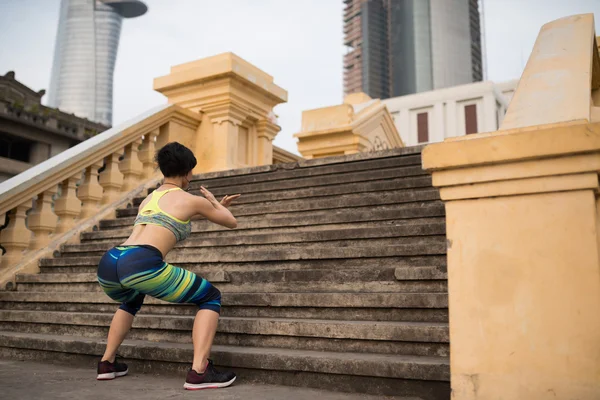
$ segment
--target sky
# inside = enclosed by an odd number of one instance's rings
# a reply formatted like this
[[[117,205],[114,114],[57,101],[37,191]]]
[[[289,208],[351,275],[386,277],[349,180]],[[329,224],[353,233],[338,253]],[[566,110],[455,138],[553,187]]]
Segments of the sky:
[[[235,53],[274,77],[274,82],[288,91],[288,102],[275,108],[282,130],[275,139],[274,144],[297,154],[296,140],[292,135],[300,130],[302,111],[341,103],[343,96],[343,77],[342,58],[344,53],[342,25],[343,0],[144,0],[150,9],[147,14],[138,18],[124,20],[121,35],[114,79],[113,125],[123,122],[155,106],[166,102],[166,97],[152,90],[153,78],[168,74],[171,66],[230,51]],[[519,78],[530,54],[540,28],[544,23],[573,14],[592,13],[596,14],[596,31],[600,36],[600,0],[484,0],[484,21],[487,68],[487,79],[499,82]],[[17,80],[35,90],[48,89],[58,20],[60,0],[0,0],[0,74],[15,70]]]

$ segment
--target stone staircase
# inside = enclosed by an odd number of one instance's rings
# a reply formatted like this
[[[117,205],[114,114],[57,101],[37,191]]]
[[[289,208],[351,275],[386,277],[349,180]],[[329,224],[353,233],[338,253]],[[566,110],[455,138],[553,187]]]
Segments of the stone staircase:
[[[202,183],[218,197],[226,194],[243,193],[232,211],[238,219],[238,230],[227,230],[202,220],[194,223],[192,237],[175,248],[166,260],[208,278],[223,292],[223,308],[212,356],[218,365],[236,370],[242,381],[315,387],[341,391],[427,399],[448,399],[450,395],[445,226],[444,207],[429,175],[421,169],[420,147],[198,175],[191,186],[194,193]],[[29,359],[78,364],[92,369],[103,350],[107,331],[116,306],[102,291],[94,275],[101,253],[128,237],[141,197],[128,208],[117,210],[117,219],[103,220],[95,231],[83,233],[79,244],[63,245],[59,254],[40,262],[41,274],[17,276],[16,290],[0,292],[0,358]],[[148,298],[120,352],[136,373],[181,373],[191,366],[191,331],[195,306],[174,305]]]

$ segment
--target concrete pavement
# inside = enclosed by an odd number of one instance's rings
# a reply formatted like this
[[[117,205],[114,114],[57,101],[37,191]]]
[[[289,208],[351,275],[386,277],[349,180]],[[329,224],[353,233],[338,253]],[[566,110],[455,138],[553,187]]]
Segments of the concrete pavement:
[[[355,394],[337,393],[311,389],[280,386],[259,385],[240,382],[229,388],[215,390],[187,391],[183,390],[184,377],[160,376],[131,372],[131,375],[111,381],[95,381],[95,370],[40,363],[5,360],[0,360],[0,399],[22,400],[38,399],[45,400],[59,400],[74,399],[81,400],[104,399],[130,400],[137,399],[151,400],[176,399],[247,400],[313,400],[317,399],[338,400],[362,400],[401,399],[397,397],[386,397]]]

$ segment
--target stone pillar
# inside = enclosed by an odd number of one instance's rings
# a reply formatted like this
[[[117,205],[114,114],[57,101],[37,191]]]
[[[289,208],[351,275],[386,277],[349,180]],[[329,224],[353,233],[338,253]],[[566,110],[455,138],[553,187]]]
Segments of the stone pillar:
[[[140,138],[125,147],[125,151],[124,158],[119,165],[120,169],[124,176],[123,185],[121,189],[124,192],[128,192],[136,188],[140,185],[143,172],[143,165],[138,156],[138,147],[141,142],[141,138]]]
[[[446,205],[450,325],[452,398],[458,400],[597,399],[600,392],[600,264],[599,254],[600,218],[597,199],[600,164],[600,124],[576,123],[516,129],[496,134],[482,134],[429,146],[423,151],[423,166],[433,172],[433,181]]]
[[[156,169],[156,165],[154,161],[155,151],[156,151],[155,144],[155,140],[159,134],[159,130],[154,131],[150,132],[145,135],[140,150],[139,154],[139,158],[143,165],[143,179],[150,179],[154,174]]]
[[[103,189],[103,196],[101,202],[102,205],[110,204],[118,200],[121,195],[121,188],[123,184],[123,175],[119,169],[119,161],[120,153],[114,153],[104,158],[105,169],[99,174],[99,182]]]
[[[8,226],[0,232],[0,242],[6,251],[1,260],[2,261],[1,268],[5,269],[15,265],[23,258],[23,251],[29,247],[31,238],[31,234],[26,225],[26,212],[32,207],[32,200],[28,200],[10,211],[8,216],[9,220]]]
[[[103,195],[103,190],[98,181],[98,170],[101,166],[101,162],[97,162],[85,169],[83,180],[77,191],[78,198],[82,201],[82,205],[80,219],[86,219],[96,214]]]
[[[29,214],[27,220],[27,224],[29,228],[33,233],[33,239],[31,242],[30,249],[34,250],[44,247],[49,243],[57,225],[58,218],[52,210],[52,203],[54,194],[58,191],[55,187],[40,194],[35,201],[34,209]]]
[[[81,173],[65,180],[60,184],[61,194],[59,198],[55,201],[54,208],[55,214],[59,217],[57,229],[57,233],[64,233],[70,230],[74,225],[81,211],[81,201],[76,194],[76,184],[81,178]]]
[[[257,165],[268,165],[272,163],[273,155],[273,148],[272,141],[281,129],[277,124],[275,124],[268,120],[261,120],[256,123],[257,136],[258,140],[257,147]]]
[[[169,75],[154,79],[154,89],[166,95],[170,104],[176,104],[193,112],[202,112],[203,119],[193,139],[192,147],[198,160],[194,173],[224,170],[245,166],[261,165],[271,150],[264,147],[271,143],[259,137],[252,122],[270,118],[274,106],[287,101],[287,92],[273,83],[273,77],[232,53],[225,53],[216,56],[172,67]],[[245,155],[239,152],[240,134],[244,135],[242,143],[248,144],[248,151]],[[239,127],[248,128],[247,135],[245,129]]]

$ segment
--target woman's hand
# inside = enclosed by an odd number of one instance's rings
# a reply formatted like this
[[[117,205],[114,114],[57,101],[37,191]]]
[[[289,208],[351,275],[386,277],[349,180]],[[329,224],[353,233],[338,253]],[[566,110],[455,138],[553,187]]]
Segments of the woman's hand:
[[[235,194],[237,195],[228,195],[224,196],[220,203],[222,205],[225,207],[229,207],[233,201],[240,197],[242,195],[238,194]]]
[[[214,206],[216,206],[220,204],[216,199],[212,193],[207,189],[203,186],[201,186],[200,190],[202,195]]]

